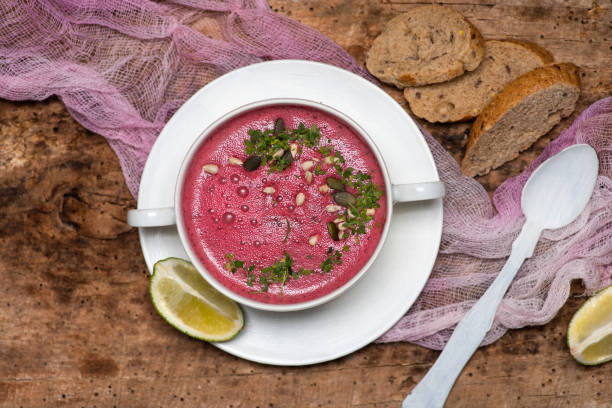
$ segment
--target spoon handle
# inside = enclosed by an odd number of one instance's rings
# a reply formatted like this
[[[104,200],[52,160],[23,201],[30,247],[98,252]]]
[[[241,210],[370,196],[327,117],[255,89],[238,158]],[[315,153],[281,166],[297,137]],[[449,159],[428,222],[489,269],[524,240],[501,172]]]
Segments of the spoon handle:
[[[411,391],[402,404],[402,408],[439,408],[443,406],[456,380],[463,368],[482,341],[492,325],[497,308],[514,277],[525,259],[531,256],[539,238],[541,231],[539,227],[526,222],[521,232],[512,245],[512,251],[506,263],[498,276],[483,295],[466,314],[463,319],[459,322],[445,347],[435,363],[418,385]]]

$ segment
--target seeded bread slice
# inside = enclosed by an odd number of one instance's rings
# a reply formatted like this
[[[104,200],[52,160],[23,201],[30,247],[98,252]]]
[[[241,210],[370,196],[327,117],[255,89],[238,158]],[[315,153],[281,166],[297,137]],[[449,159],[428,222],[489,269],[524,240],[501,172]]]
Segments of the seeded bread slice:
[[[521,76],[508,84],[484,109],[471,128],[465,155],[461,165],[463,173],[468,176],[482,175],[508,161],[517,157],[520,152],[528,148],[540,137],[545,134],[563,118],[569,116],[574,110],[580,91],[580,84],[576,66],[570,63],[559,63],[537,68]]]
[[[369,71],[383,82],[393,84],[400,88],[411,86],[443,82],[461,75],[466,71],[471,71],[477,68],[482,59],[484,51],[484,41],[477,29],[457,11],[447,7],[433,5],[413,8],[408,12],[397,16],[388,22],[383,32],[374,41],[366,57],[366,65]]]
[[[535,68],[549,64],[554,61],[553,56],[546,50],[533,43],[509,40],[487,40],[485,44],[485,56],[478,68],[448,82],[418,87],[405,88],[404,94],[414,114],[431,122],[452,122],[469,120],[479,115],[482,110],[505,85],[514,79]]]

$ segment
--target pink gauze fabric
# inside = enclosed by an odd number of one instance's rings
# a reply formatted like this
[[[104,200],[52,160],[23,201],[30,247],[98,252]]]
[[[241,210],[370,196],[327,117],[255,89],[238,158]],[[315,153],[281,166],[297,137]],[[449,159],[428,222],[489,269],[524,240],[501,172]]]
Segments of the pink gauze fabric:
[[[118,156],[130,191],[136,196],[140,176],[148,153],[164,124],[189,96],[216,77],[241,66],[272,59],[303,59],[320,61],[339,66],[374,81],[372,77],[348,54],[330,39],[303,25],[271,11],[264,0],[177,0],[167,3],[131,0],[5,0],[0,3],[0,97],[11,100],[41,100],[57,94],[71,113],[84,127],[105,137]],[[404,318],[378,341],[410,341],[435,349],[442,348],[455,325],[489,285],[501,268],[524,221],[520,208],[521,189],[529,175],[540,162],[565,147],[575,143],[589,143],[598,151],[601,169],[596,189],[586,209],[574,223],[560,230],[544,232],[534,256],[524,264],[499,308],[494,325],[483,344],[491,343],[511,328],[543,324],[551,320],[568,297],[571,279],[581,279],[589,294],[612,283],[612,97],[593,104],[522,174],[506,181],[494,194],[494,207],[482,186],[472,179],[463,176],[456,162],[431,136],[424,132],[448,191],[444,204],[444,226],[440,254],[422,294]]]

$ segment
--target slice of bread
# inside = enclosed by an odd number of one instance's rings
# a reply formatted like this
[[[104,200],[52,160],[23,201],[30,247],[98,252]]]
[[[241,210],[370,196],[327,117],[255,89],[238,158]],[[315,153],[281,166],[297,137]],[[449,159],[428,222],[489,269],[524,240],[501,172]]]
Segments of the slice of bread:
[[[465,155],[461,165],[463,173],[468,176],[482,175],[506,162],[515,158],[558,123],[573,112],[580,92],[580,84],[576,66],[570,63],[557,63],[552,65],[537,68],[521,76],[508,84],[484,109],[471,128]]]
[[[533,43],[509,40],[487,40],[485,44],[485,56],[478,68],[448,82],[418,87],[405,88],[404,94],[414,114],[431,122],[454,122],[472,119],[478,115],[497,93],[501,91],[507,83],[533,69],[553,62],[553,56],[546,50]]]
[[[423,85],[447,81],[477,68],[482,59],[484,51],[484,42],[481,35],[475,27],[459,13],[451,8],[435,5],[415,7],[406,13],[397,16],[388,22],[383,32],[374,41],[366,57],[366,66],[371,73],[382,81],[403,88],[407,86]]]

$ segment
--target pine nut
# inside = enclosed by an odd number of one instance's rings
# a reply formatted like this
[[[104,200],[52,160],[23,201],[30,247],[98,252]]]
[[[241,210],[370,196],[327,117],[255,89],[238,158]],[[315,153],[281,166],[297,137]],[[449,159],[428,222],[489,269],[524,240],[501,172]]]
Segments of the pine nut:
[[[318,240],[318,235],[314,235],[310,237],[308,242],[311,246],[315,246],[317,244]]]
[[[374,216],[376,211],[374,208],[370,208],[366,210],[366,215],[370,216]]]
[[[306,171],[305,174],[305,179],[308,184],[311,184],[313,179],[313,175],[312,172],[308,171]]]
[[[322,184],[324,185],[319,186],[319,191],[324,194],[325,194],[329,192],[329,188],[327,184]]]
[[[293,158],[294,159],[296,158],[298,150],[298,144],[294,143],[293,142],[290,146],[290,151]]]
[[[296,196],[295,200],[296,204],[296,206],[302,206],[305,200],[305,194],[301,192],[299,192]]]
[[[304,161],[301,165],[301,166],[304,171],[308,171],[309,170],[314,166],[314,162],[311,160],[307,160],[309,161]]]
[[[326,209],[326,211],[331,213],[334,212],[338,212],[342,207],[338,205],[330,204],[331,205],[327,205],[325,209]]]
[[[284,153],[284,149],[280,149],[276,151],[272,156],[273,158],[277,158],[281,157]]]
[[[340,218],[336,218],[334,221],[340,231],[346,230],[348,227],[344,220]]]
[[[214,164],[207,164],[202,167],[202,170],[206,172],[206,173],[213,174],[213,175],[218,173],[218,166]]]
[[[263,190],[264,193],[269,195],[274,194],[276,190],[275,189],[274,187],[268,186],[269,187],[265,187]]]
[[[234,157],[230,157],[229,159],[229,163],[232,165],[238,166],[242,166],[243,165],[243,161],[238,158]]]

